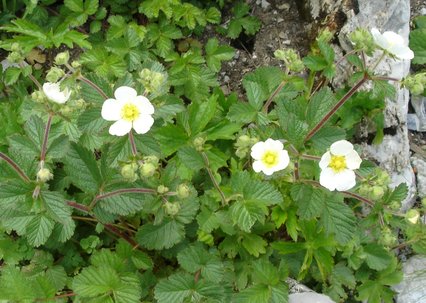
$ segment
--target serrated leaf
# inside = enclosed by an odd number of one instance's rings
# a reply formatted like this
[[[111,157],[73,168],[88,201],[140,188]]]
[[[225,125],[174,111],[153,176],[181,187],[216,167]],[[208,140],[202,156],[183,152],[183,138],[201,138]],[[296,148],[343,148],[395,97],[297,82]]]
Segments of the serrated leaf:
[[[222,279],[224,274],[224,267],[222,263],[219,258],[215,255],[210,253],[202,247],[198,245],[193,245],[183,250],[178,254],[177,258],[179,263],[182,268],[191,273],[194,273],[200,270],[201,272],[201,276],[207,280],[205,281],[211,281],[215,283],[219,283]]]
[[[217,72],[220,70],[222,61],[230,60],[234,57],[235,52],[233,48],[225,45],[219,45],[219,41],[215,38],[211,38],[213,39],[209,39],[205,46],[206,54],[206,63],[213,71]]]
[[[295,184],[291,190],[291,198],[295,201],[298,208],[298,214],[301,219],[309,220],[322,214],[325,197],[324,193],[321,189],[315,188],[311,186],[303,184]]]
[[[383,246],[376,244],[371,243],[363,247],[363,250],[366,257],[365,259],[368,266],[372,269],[379,271],[386,269],[391,263],[392,262],[392,258],[389,253]]]
[[[322,127],[311,139],[311,141],[313,145],[317,150],[321,152],[325,152],[330,146],[333,143],[346,138],[346,133],[344,129],[336,127],[330,126],[325,126],[327,127]]]
[[[258,203],[254,202],[237,201],[231,206],[230,210],[232,219],[239,227],[242,230],[249,233],[253,225],[258,221],[264,222],[264,218],[267,213],[267,209],[265,205],[259,205]]]
[[[266,253],[266,248],[268,244],[261,236],[254,234],[244,234],[241,244],[246,249],[249,254],[254,256],[258,258],[260,254],[262,254]]]
[[[184,130],[180,127],[175,125],[168,125],[158,129],[155,133],[154,136],[158,141],[163,154],[167,156],[173,153],[186,143],[188,139],[187,135]]]
[[[217,105],[216,97],[210,97],[207,101],[200,103],[193,102],[188,108],[188,121],[191,131],[191,137],[199,133],[203,130],[213,117],[215,113]]]
[[[248,123],[253,122],[257,116],[258,110],[253,107],[250,103],[241,102],[237,102],[231,106],[227,115],[227,118],[231,121],[235,122]]]
[[[51,234],[53,230],[54,223],[51,219],[43,215],[37,215],[30,220],[26,226],[26,236],[30,245],[37,247],[45,243]]]
[[[101,200],[96,204],[101,207],[106,211],[113,214],[124,215],[122,216],[134,214],[142,209],[145,203],[145,198],[141,194],[129,193],[124,193],[126,194],[112,195]]]
[[[49,214],[54,220],[60,223],[64,224],[70,220],[72,211],[70,207],[66,203],[64,197],[60,193],[48,191],[41,191],[41,196],[44,201]]]
[[[336,103],[337,101],[334,95],[328,87],[322,89],[313,96],[310,101],[308,105],[307,113],[306,118],[311,128],[318,124],[323,117],[327,114]]]
[[[86,109],[79,117],[77,122],[78,126],[81,131],[90,133],[91,134],[97,134],[109,125],[108,121],[102,118],[101,113],[101,109],[99,108],[89,108],[91,109]]]
[[[69,150],[68,155],[65,159],[65,170],[72,179],[73,184],[88,193],[97,193],[99,186],[99,182],[101,182],[101,175],[96,161],[93,153],[86,149],[76,144],[72,144]]]
[[[422,28],[420,29],[416,29],[410,32],[410,38],[409,45],[410,47],[413,51],[415,56],[412,60],[413,65],[414,64],[425,64],[426,62],[426,39],[425,41],[426,33],[426,28]]]
[[[148,249],[153,249],[158,250],[170,248],[176,244],[183,240],[185,233],[183,225],[174,220],[164,219],[162,223],[155,225],[151,223],[148,223],[142,226],[138,231],[136,235],[136,240],[144,247]]]

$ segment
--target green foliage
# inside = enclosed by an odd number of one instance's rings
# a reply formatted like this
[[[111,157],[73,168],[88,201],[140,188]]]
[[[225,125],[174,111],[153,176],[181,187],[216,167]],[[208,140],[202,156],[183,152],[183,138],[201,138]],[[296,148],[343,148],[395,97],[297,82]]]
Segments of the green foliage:
[[[17,7],[6,4],[6,14],[0,13],[2,40],[1,45],[10,64],[0,71],[0,114],[3,124],[0,134],[0,301],[15,302],[61,301],[126,303],[137,302],[251,302],[255,303],[288,302],[288,278],[295,279],[329,295],[337,302],[391,302],[394,295],[390,287],[400,281],[401,273],[394,247],[408,245],[417,253],[426,253],[425,226],[396,211],[409,190],[405,184],[389,189],[390,177],[374,164],[363,159],[355,186],[345,191],[330,191],[322,186],[322,172],[317,163],[336,141],[353,138],[362,121],[375,129],[374,143],[379,143],[383,137],[385,99],[396,95],[396,88],[367,66],[359,50],[345,57],[354,73],[342,87],[332,87],[336,63],[340,62],[330,45],[331,33],[323,32],[303,59],[294,51],[281,52],[285,68],[266,66],[255,69],[242,77],[242,92],[225,95],[218,80],[223,62],[234,58],[235,51],[226,43],[243,35],[253,36],[261,26],[245,2],[229,3],[233,15],[224,30],[220,25],[224,1],[148,0],[144,1],[82,0],[44,1],[17,1]],[[57,97],[70,97],[63,103],[57,102],[43,85],[52,79],[50,70],[59,72]],[[257,160],[255,151],[269,140],[283,146],[286,152],[269,150]],[[290,164],[270,175],[257,164],[273,166],[288,153]],[[415,37],[425,25],[420,17],[411,44],[420,59],[422,41]],[[111,135],[119,124],[134,128],[122,136]],[[154,106],[153,123],[142,132],[139,127],[151,119],[150,107],[145,98]],[[327,165],[335,172],[339,172],[340,158]],[[44,57],[46,62],[34,64],[28,59],[36,56]],[[207,37],[212,29],[225,37]],[[136,91],[138,98],[130,95],[128,86]],[[361,91],[352,88],[368,81]]]
[[[425,16],[417,16],[415,20],[416,29],[412,30],[410,33],[410,41],[409,46],[413,51],[415,55],[412,61],[413,64],[426,64],[426,44],[425,40],[426,34],[426,27]]]

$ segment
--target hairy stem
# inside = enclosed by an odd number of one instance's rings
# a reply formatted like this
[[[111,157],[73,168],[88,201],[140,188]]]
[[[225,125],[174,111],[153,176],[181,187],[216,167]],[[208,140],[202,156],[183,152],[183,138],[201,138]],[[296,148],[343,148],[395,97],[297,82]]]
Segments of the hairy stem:
[[[283,80],[275,90],[270,96],[264,105],[262,111],[265,113],[267,113],[270,105],[271,104],[273,100],[276,96],[283,88],[287,82],[288,81]]]
[[[73,208],[77,209],[84,212],[88,213],[90,212],[90,208],[87,206],[83,204],[78,203],[74,201],[66,201],[67,204]]]
[[[204,160],[205,166],[206,169],[213,184],[215,188],[218,192],[221,198],[222,204],[222,206],[225,206],[227,204],[225,196],[215,178],[214,177],[212,170],[211,171],[209,160],[207,155],[203,150],[201,153]]]
[[[49,114],[45,130],[43,140],[42,146],[41,148],[40,161],[44,161],[46,156],[48,140],[49,135],[51,127],[52,117],[53,119],[53,113],[49,113]]]
[[[129,133],[129,139],[131,146],[131,148],[133,156],[136,156],[137,154],[137,149],[134,138],[132,129]]]
[[[38,89],[42,90],[42,86],[38,80],[30,73],[28,76],[32,81],[38,88]],[[20,62],[19,65],[22,69],[25,68],[24,64],[22,63],[24,62]]]
[[[19,165],[15,162],[9,157],[5,154],[1,152],[0,153],[0,158],[6,161],[9,165],[23,180],[24,181],[28,183],[30,180],[26,174],[24,172],[19,166]]]
[[[76,79],[78,79],[83,82],[87,84],[97,91],[100,95],[106,99],[108,99],[109,98],[101,88],[94,83],[88,79],[81,75]]]
[[[364,72],[364,77],[347,92],[333,107],[315,126],[307,135],[305,139],[305,142],[312,138],[324,125],[333,115],[342,106],[369,78],[368,74]]]

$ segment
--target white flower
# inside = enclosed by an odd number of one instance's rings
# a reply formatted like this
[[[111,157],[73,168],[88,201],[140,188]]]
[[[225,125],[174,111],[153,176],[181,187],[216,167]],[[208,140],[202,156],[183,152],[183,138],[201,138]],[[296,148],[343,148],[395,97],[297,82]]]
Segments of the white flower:
[[[335,190],[341,191],[345,191],[350,189],[356,185],[356,176],[354,170],[359,168],[362,161],[357,152],[353,149],[353,145],[349,142],[345,140],[341,140],[334,143],[330,146],[330,150],[323,155],[319,163],[321,169],[320,180],[320,184],[331,191]]]
[[[376,44],[384,50],[400,59],[413,59],[414,55],[413,51],[407,46],[402,36],[399,35],[391,31],[387,31],[381,34],[377,28],[372,28],[371,33]]]
[[[67,87],[62,91],[61,92],[60,83],[55,83],[47,82],[43,84],[43,91],[47,98],[52,101],[61,104],[65,104],[63,103],[67,102],[71,94],[71,90],[70,92]]]
[[[258,142],[252,146],[251,151],[251,157],[255,160],[253,163],[253,168],[255,172],[263,171],[264,174],[268,175],[272,175],[274,172],[285,169],[288,165],[290,161],[287,151],[283,149],[283,144],[278,140],[268,139],[264,142]]]
[[[142,96],[138,96],[136,90],[130,87],[123,86],[116,89],[114,93],[115,99],[108,99],[103,103],[101,114],[103,118],[108,121],[117,121],[110,126],[109,131],[110,135],[122,136],[130,132],[132,128],[139,134],[143,134],[148,132],[153,124],[154,120],[151,115],[154,113],[154,107],[146,97]]]

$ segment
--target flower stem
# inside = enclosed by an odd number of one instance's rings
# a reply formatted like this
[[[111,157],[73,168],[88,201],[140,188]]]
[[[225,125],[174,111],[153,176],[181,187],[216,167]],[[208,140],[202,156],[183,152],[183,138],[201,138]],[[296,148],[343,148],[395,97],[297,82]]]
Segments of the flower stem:
[[[137,149],[134,138],[132,129],[129,133],[129,139],[131,146],[131,148],[133,156],[136,156],[137,154]]]
[[[372,70],[375,70],[386,55],[386,53],[384,50],[382,54],[372,68]]]
[[[38,80],[30,73],[28,76],[32,81],[38,88],[38,89],[42,90],[42,86]],[[24,62],[20,62],[19,65],[21,69],[25,68],[24,64],[22,63]]]
[[[5,154],[1,152],[0,153],[0,158],[6,161],[9,165],[23,180],[24,181],[28,183],[30,180],[26,174],[24,172],[19,166],[16,162],[15,162],[9,157]]]
[[[321,157],[310,155],[306,154],[302,154],[299,156],[303,159],[315,161],[317,161],[321,159]]]
[[[345,194],[347,196],[354,198],[371,206],[374,206],[374,202],[366,198],[354,193],[346,191],[341,191],[341,193]]]
[[[364,73],[364,77],[349,90],[333,107],[318,123],[307,135],[305,139],[305,142],[312,138],[324,125],[333,115],[361,86],[369,79],[369,75],[366,73]]]
[[[104,92],[101,88],[94,83],[88,79],[81,75],[79,75],[77,79],[78,79],[83,82],[87,84],[97,91],[100,95],[106,99],[110,98],[104,93]]]
[[[86,205],[78,203],[74,201],[66,201],[67,205],[71,206],[71,207],[87,213],[91,212],[90,211],[90,208]]]
[[[287,82],[286,80],[283,80],[278,86],[275,90],[270,96],[264,105],[262,111],[265,113],[267,113],[270,105],[271,104],[273,100],[276,96],[283,88]]]
[[[206,169],[213,184],[215,188],[218,192],[221,198],[222,204],[222,206],[225,206],[227,204],[225,196],[215,178],[214,177],[212,170],[211,171],[209,160],[207,155],[203,150],[201,153],[204,160],[205,166]]]
[[[43,140],[42,146],[41,148],[40,161],[44,161],[46,156],[48,139],[51,127],[51,124],[54,113],[50,113],[49,114],[45,130]]]
[[[391,77],[383,76],[376,76],[371,78],[373,79],[371,80],[381,80],[390,81],[399,82],[402,80],[400,79]]]

